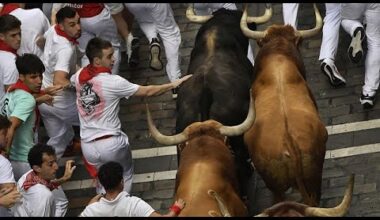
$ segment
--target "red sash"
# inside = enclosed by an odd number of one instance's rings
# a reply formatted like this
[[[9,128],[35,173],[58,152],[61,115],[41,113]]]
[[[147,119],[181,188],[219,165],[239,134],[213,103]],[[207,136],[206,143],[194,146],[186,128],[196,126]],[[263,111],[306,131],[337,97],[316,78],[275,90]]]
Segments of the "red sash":
[[[0,13],[0,16],[4,15],[9,14],[13,11],[18,8],[20,8],[19,3],[6,3],[8,4],[4,4],[3,8]]]
[[[104,8],[104,4],[102,3],[83,3],[81,8],[75,8],[81,18],[84,18],[93,17],[101,13]]]
[[[90,80],[94,77],[98,75],[100,73],[106,73],[104,72],[111,74],[111,69],[106,67],[96,67],[90,64],[88,65],[82,69],[82,70],[79,74],[79,83],[82,84],[83,84]]]
[[[88,163],[88,161],[84,158],[86,157],[82,156],[83,161],[86,169],[91,177],[94,179],[98,178],[97,177],[97,170],[95,166]]]
[[[12,92],[17,89],[21,89],[31,94],[32,92],[19,78],[18,80],[15,84],[11,85],[8,89],[8,92]]]
[[[64,31],[59,28],[58,24],[56,24],[54,28],[56,32],[59,36],[61,36],[65,38],[74,44],[79,44],[79,43],[76,38],[71,37],[67,35]]]

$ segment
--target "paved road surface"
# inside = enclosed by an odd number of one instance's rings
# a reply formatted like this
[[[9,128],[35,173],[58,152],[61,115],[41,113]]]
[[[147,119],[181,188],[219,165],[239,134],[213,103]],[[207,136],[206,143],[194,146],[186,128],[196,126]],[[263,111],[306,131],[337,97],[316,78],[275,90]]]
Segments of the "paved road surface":
[[[364,77],[364,62],[353,64],[349,62],[346,52],[351,38],[341,30],[338,55],[336,63],[338,68],[347,80],[347,85],[342,88],[332,88],[328,82],[326,77],[321,73],[318,58],[322,34],[304,41],[300,49],[302,54],[307,71],[307,81],[317,101],[320,114],[329,131],[326,158],[324,165],[321,207],[328,207],[335,206],[341,199],[350,173],[355,173],[356,177],[353,200],[348,216],[373,216],[380,215],[380,193],[376,185],[380,183],[380,134],[380,104],[376,104],[372,110],[363,110],[359,102],[359,98]],[[135,175],[132,194],[141,197],[160,212],[165,213],[173,202],[174,182],[177,166],[175,146],[161,146],[149,137],[146,120],[145,107],[145,101],[149,103],[155,123],[163,134],[173,134],[176,114],[175,103],[171,98],[171,93],[169,92],[158,97],[146,98],[133,98],[127,101],[122,101],[120,115],[122,122],[122,126],[130,138],[135,166]],[[83,166],[80,157],[74,157],[78,165],[72,180],[63,186],[70,201],[70,208],[66,216],[77,216],[91,197],[95,194],[93,183]],[[141,47],[140,52],[141,63],[137,69],[129,69],[125,64],[125,58],[121,67],[121,75],[132,82],[142,84],[161,84],[169,81],[164,71],[155,72],[148,68],[148,42],[138,27],[134,26],[135,33],[140,36]],[[181,51],[182,57],[182,71],[186,72],[195,36],[200,25],[189,23],[185,17],[186,3],[171,3],[176,19],[181,31],[182,37]],[[255,175],[252,179],[250,211],[254,214],[267,207],[272,203],[269,191],[259,176]],[[299,22],[299,29],[306,29],[314,26],[314,17],[311,3],[305,3],[300,5]],[[282,23],[282,6],[277,2],[274,6],[274,16],[268,24],[258,26],[261,31],[272,23]],[[264,3],[259,3],[250,6],[250,15],[258,15],[264,12]],[[318,4],[323,17],[325,13],[324,4]],[[300,198],[297,194],[290,191],[289,196],[294,199]],[[258,50],[255,43],[254,52]]]

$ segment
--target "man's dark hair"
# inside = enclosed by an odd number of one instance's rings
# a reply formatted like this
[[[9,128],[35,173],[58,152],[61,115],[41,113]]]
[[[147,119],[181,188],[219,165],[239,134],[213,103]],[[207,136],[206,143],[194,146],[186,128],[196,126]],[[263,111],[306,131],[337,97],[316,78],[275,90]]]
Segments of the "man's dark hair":
[[[102,38],[95,37],[89,41],[86,47],[86,51],[85,52],[91,64],[92,64],[95,57],[102,58],[103,54],[102,55],[102,50],[105,49],[112,47],[112,45],[109,41],[101,39]]]
[[[55,151],[53,147],[49,145],[39,143],[39,144],[34,145],[30,150],[28,154],[28,161],[31,168],[35,165],[40,166],[40,168],[43,162],[43,153],[45,153],[50,156],[53,155],[55,155]]]
[[[10,127],[11,123],[8,118],[2,115],[0,115],[0,130],[7,129]]]
[[[112,190],[116,188],[120,183],[123,178],[123,168],[119,163],[111,161],[104,164],[99,168],[98,174],[98,178],[100,182],[105,189],[106,190]]]
[[[38,56],[28,53],[24,53],[23,55],[16,58],[16,66],[19,73],[20,74],[24,75],[31,74],[41,74],[45,71],[45,67],[43,63]]]
[[[74,18],[76,14],[76,10],[70,7],[66,6],[62,8],[56,13],[56,21],[59,25],[60,24],[64,21],[65,18]]]
[[[7,33],[7,32],[21,27],[21,21],[14,16],[10,14],[8,14],[0,16],[0,33],[4,34]]]

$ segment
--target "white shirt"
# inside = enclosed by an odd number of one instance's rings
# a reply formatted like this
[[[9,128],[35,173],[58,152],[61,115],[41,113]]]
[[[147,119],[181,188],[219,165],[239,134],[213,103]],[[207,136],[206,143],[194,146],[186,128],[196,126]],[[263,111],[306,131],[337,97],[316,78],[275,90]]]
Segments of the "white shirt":
[[[14,175],[13,174],[12,167],[10,161],[0,154],[0,184],[11,183],[15,183]]]
[[[16,59],[16,55],[10,52],[0,50],[0,101],[3,96],[4,96],[5,92],[4,85],[10,85],[16,83],[19,77],[18,71],[16,67],[15,61]]]
[[[110,11],[111,15],[113,15],[121,12],[122,10],[123,12],[124,7],[123,3],[104,3],[105,7],[107,7]]]
[[[220,8],[224,8],[230,10],[237,10],[235,3],[194,3],[194,9],[196,14],[199,15],[205,16],[206,15],[210,15],[214,12],[220,9]]]
[[[80,217],[88,217],[92,216],[97,217],[95,216],[110,217],[147,217],[151,215],[155,210],[147,203],[141,199],[135,196],[131,196],[126,192],[122,190],[114,200],[110,201],[102,197],[99,201],[88,205],[80,215]]]
[[[123,78],[117,75],[113,75],[106,73],[101,73],[90,80],[85,84],[81,86],[79,84],[79,74],[82,69],[80,69],[71,79],[72,84],[76,86],[76,102],[79,114],[80,124],[80,131],[81,139],[86,142],[105,135],[117,135],[121,133],[121,124],[118,115],[120,107],[119,106],[120,99],[124,97],[127,99],[135,93],[138,89],[140,85],[134,84]]]
[[[45,34],[46,39],[43,57],[43,61],[45,65],[45,71],[43,74],[42,89],[53,85],[54,71],[63,71],[69,74],[69,78],[75,72],[78,59],[77,55],[78,53],[78,47],[65,38],[56,34],[55,30],[53,25]],[[53,102],[53,106],[60,108],[65,108],[75,102],[75,93],[72,91],[66,89],[59,92],[54,98]]]
[[[50,25],[49,21],[42,11],[39,9],[30,9],[26,10],[19,7],[10,13],[16,17],[21,21],[21,44],[17,54],[21,55],[25,53],[31,53],[37,55],[42,60],[43,51],[36,45],[37,37],[40,35],[42,35],[49,29]]]
[[[13,183],[15,183],[15,181],[13,173],[11,164],[8,159],[7,159],[0,154],[0,184]],[[0,217],[2,217],[11,216],[10,209],[0,206]]]
[[[31,187],[26,191],[22,187],[22,186],[26,179],[26,177],[30,172],[34,172],[31,170],[21,176],[17,183],[17,187],[22,196],[21,202],[17,203],[11,208],[15,217],[44,217],[55,216],[56,205],[53,193],[45,186],[41,184],[37,184]]]

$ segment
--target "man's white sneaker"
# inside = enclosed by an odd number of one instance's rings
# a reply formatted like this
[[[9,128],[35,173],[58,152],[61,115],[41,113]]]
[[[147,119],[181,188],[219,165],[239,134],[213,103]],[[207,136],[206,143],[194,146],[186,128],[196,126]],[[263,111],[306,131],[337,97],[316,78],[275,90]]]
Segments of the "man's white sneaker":
[[[321,64],[321,69],[322,71],[329,79],[330,84],[335,87],[342,86],[346,84],[346,80],[343,77],[339,72],[337,68],[334,63],[335,62],[329,62],[326,60],[324,60]]]
[[[159,43],[157,38],[153,38],[151,43],[150,46],[150,63],[149,65],[151,69],[158,71],[162,70],[163,66],[161,59],[160,60],[161,47]]]
[[[363,52],[362,43],[364,39],[365,35],[365,33],[364,28],[360,27],[359,27],[355,29],[350,45],[348,49],[348,55],[351,61],[355,63],[358,63],[361,59],[363,56]]]
[[[177,87],[173,89],[172,90],[172,97],[173,99],[177,99],[178,95],[178,87]]]
[[[360,99],[360,103],[362,104],[364,108],[368,109],[373,107],[375,102],[375,95],[371,96],[367,95],[364,95],[362,92]]]

